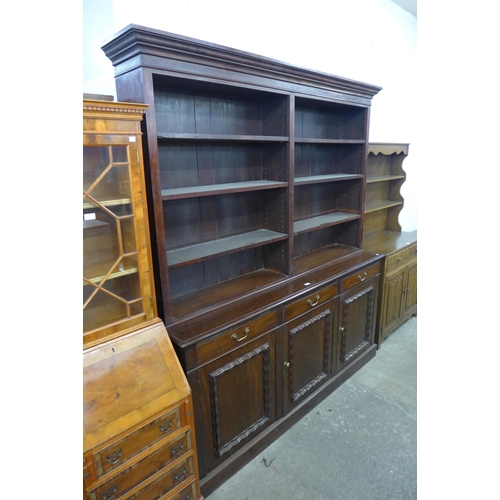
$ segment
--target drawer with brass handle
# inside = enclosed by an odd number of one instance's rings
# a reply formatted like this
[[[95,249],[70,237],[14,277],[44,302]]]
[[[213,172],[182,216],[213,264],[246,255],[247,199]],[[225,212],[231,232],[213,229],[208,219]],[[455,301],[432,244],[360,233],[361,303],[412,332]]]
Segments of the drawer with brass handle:
[[[350,289],[359,284],[379,274],[380,270],[380,264],[376,262],[376,264],[360,270],[345,278],[341,282],[341,289],[343,292]]]
[[[194,477],[194,472],[193,456],[191,456],[175,466],[152,481],[142,488],[137,491],[129,498],[132,499],[136,498],[142,500],[154,500],[162,498],[183,498],[176,495],[172,497],[170,493],[184,482]],[[179,493],[190,494],[191,499],[198,498],[191,495],[192,488],[191,485],[182,489]]]
[[[98,479],[99,478],[124,464],[146,448],[153,445],[182,427],[181,415],[179,407],[175,407],[158,418],[135,431],[101,449],[93,454],[93,459]]]
[[[197,346],[197,357],[198,365],[208,362],[240,345],[242,345],[273,329],[276,324],[276,312],[273,311],[241,325],[235,328],[229,329],[216,337],[202,343]]]
[[[284,321],[286,322],[305,312],[306,312],[319,305],[322,304],[339,294],[339,288],[337,283],[335,283],[319,290],[300,299],[285,307],[284,310]]]
[[[187,430],[183,434],[162,445],[140,460],[134,463],[129,467],[117,473],[90,491],[88,495],[90,500],[116,500],[144,481],[187,453],[192,449],[191,431]]]

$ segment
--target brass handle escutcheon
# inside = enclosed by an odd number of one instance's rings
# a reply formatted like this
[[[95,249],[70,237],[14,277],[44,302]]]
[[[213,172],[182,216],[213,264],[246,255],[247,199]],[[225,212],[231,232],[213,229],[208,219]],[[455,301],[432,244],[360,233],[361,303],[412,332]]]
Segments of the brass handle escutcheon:
[[[171,428],[173,425],[173,421],[171,418],[167,423],[163,423],[159,425],[159,430],[163,433],[169,432]]]
[[[367,275],[367,274],[366,270],[363,274],[363,276],[359,275],[356,277],[362,282],[366,279]]]
[[[117,491],[117,486],[115,485],[109,489],[102,493],[101,498],[103,500],[112,500],[112,499],[115,495]]]
[[[120,449],[115,451],[109,455],[106,456],[106,459],[108,463],[112,464],[116,464],[120,459],[123,453],[121,447]]]
[[[174,475],[174,481],[177,482],[183,480],[186,474],[186,469],[185,466],[182,470],[175,474]]]
[[[179,444],[171,448],[171,455],[177,455],[182,452],[182,451],[184,448],[184,444],[185,443],[181,442]]]
[[[320,297],[319,293],[315,298],[315,302],[313,303],[314,302],[310,299],[307,300],[307,303],[312,307],[316,306],[319,303]]]
[[[238,338],[238,335],[235,333],[231,335],[231,338],[239,342],[245,339],[250,331],[250,329],[248,326],[246,329],[245,327],[244,334],[246,335],[242,336],[244,337]]]

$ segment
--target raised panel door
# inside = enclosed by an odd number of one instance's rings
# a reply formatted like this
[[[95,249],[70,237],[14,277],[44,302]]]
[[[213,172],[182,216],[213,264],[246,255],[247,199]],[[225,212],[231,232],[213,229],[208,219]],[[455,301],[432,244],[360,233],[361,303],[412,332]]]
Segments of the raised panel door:
[[[402,320],[403,306],[403,298],[406,280],[406,268],[403,267],[386,275],[384,286],[384,301],[382,313],[382,338],[387,330],[392,330],[394,325],[398,324]]]
[[[406,281],[406,285],[404,289],[404,298],[403,303],[404,309],[403,314],[405,314],[417,304],[417,262],[413,263],[414,264],[409,264],[407,268]]]
[[[321,385],[326,382],[331,374],[332,344],[332,332],[337,300],[332,300],[306,313],[291,321],[286,325],[283,335],[284,341],[283,354],[284,358],[283,367],[283,413],[285,414],[300,403],[311,394]]]
[[[200,396],[201,425],[198,431],[200,441],[199,452],[200,468],[210,471],[274,422],[276,418],[275,385],[275,357],[274,332],[270,332],[232,352],[206,365],[199,370]]]
[[[360,356],[363,353],[373,344],[376,324],[376,308],[378,293],[379,278],[375,277],[353,288],[341,295],[339,309],[338,345],[336,373]]]

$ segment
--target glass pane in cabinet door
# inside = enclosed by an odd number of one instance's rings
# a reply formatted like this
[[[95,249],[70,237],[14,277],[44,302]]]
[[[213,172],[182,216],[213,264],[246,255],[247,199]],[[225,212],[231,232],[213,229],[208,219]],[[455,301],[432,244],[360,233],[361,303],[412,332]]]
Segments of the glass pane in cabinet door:
[[[133,206],[131,196],[130,173],[127,146],[85,146],[83,150],[84,173],[83,178],[83,283],[84,333],[143,313],[143,308],[138,269]]]

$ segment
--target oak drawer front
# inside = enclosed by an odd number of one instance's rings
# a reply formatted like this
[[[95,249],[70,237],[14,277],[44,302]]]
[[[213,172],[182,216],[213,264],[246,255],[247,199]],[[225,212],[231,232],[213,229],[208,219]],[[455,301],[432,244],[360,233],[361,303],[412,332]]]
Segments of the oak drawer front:
[[[191,456],[167,472],[163,474],[132,495],[127,500],[135,499],[140,500],[157,500],[161,498],[172,498],[169,494],[171,491],[189,478],[194,478],[194,472],[193,457]]]
[[[115,442],[94,454],[93,457],[98,478],[122,465],[142,451],[181,428],[182,426],[181,416],[179,407],[177,407],[120,440]]]
[[[284,307],[284,321],[286,322],[314,308],[315,307],[323,304],[334,297],[339,294],[339,288],[337,283],[335,283],[309,295],[289,305]]]
[[[195,480],[176,494],[171,497],[168,497],[172,500],[194,500],[199,498],[200,496],[197,486],[196,481]],[[168,500],[166,495],[159,500]]]
[[[202,343],[197,346],[197,355],[198,365],[208,362],[233,349],[243,345],[274,328],[276,324],[276,312],[274,311],[256,319],[243,324],[236,328],[231,329],[213,339],[207,341]]]
[[[116,500],[144,481],[188,452],[192,449],[191,431],[188,430],[171,441],[163,445],[145,457],[104,482],[89,493],[90,500]]]
[[[392,255],[386,257],[385,269],[387,273],[398,268],[399,267],[404,265],[417,255],[417,245],[415,244],[403,249]]]
[[[348,277],[343,279],[341,283],[341,287],[342,291],[346,291],[359,284],[377,275],[380,271],[380,266],[378,263],[373,265],[366,268],[360,270],[354,273]]]

